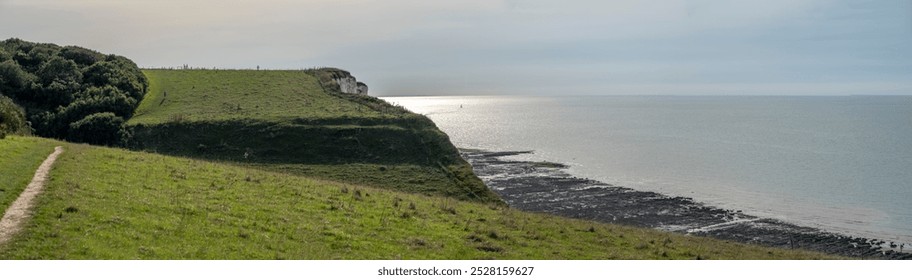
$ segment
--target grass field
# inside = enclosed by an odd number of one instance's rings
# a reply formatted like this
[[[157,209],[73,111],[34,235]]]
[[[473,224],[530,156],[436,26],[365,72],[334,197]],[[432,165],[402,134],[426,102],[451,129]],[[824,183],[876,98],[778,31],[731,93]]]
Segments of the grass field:
[[[332,80],[341,70],[326,69],[301,71],[210,70],[145,70],[151,88],[128,124],[133,129],[132,148],[157,153],[251,166],[262,169],[400,190],[451,196],[461,199],[495,202],[500,200],[474,174],[444,133],[429,119],[369,96],[340,93]]]
[[[362,104],[351,102],[337,96],[326,94],[316,77],[310,71],[286,70],[254,71],[250,70],[144,70],[144,74],[149,78],[150,84],[148,92],[137,109],[134,117],[129,120],[129,124],[154,124],[178,121],[268,120],[279,121],[290,119],[373,118],[385,116],[396,117],[395,113],[382,113]]]
[[[830,258],[821,254],[759,247],[643,229],[603,224],[511,210],[496,204],[462,201],[446,197],[405,193],[333,182],[190,159],[74,144],[64,144],[66,150],[57,161],[45,192],[39,196],[35,213],[21,234],[0,250],[0,259],[787,259]],[[14,137],[0,142],[0,155],[19,150],[32,150],[24,147],[47,149],[59,142],[33,138]],[[25,169],[16,162],[3,161],[0,170]]]
[[[250,164],[241,166],[282,173],[299,175],[307,177],[353,184],[373,186],[403,192],[440,195],[468,200],[477,200],[490,202],[495,200],[480,197],[488,194],[480,192],[474,187],[477,183],[471,183],[477,179],[469,166],[451,166],[446,169],[412,164],[385,165],[381,164],[352,164],[330,165],[292,164]],[[459,179],[454,181],[453,176]]]
[[[28,137],[7,136],[5,139],[0,139],[0,145],[2,149],[0,153],[0,214],[17,198],[33,177],[37,168],[47,157],[59,143],[54,141]]]

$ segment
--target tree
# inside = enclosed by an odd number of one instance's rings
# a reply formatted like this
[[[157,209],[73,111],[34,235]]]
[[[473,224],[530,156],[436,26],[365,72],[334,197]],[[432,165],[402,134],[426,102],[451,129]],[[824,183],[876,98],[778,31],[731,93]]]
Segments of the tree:
[[[124,144],[128,138],[129,134],[124,126],[124,119],[108,112],[98,113],[89,115],[84,118],[69,125],[69,130],[67,140],[74,142],[89,143],[89,144],[113,146]]]
[[[60,49],[59,56],[69,60],[71,60],[81,67],[92,65],[98,62],[103,60],[105,56],[97,52],[84,48],[76,46],[67,46]]]
[[[25,119],[25,113],[23,109],[17,105],[0,91],[0,139],[4,139],[7,134],[27,134],[29,130],[28,125]]]
[[[47,137],[60,139],[64,139],[69,129],[69,123],[63,123],[59,121],[56,114],[51,111],[38,108],[30,108],[26,117],[31,125],[32,131],[37,135],[43,137]]]
[[[19,64],[12,60],[7,60],[0,63],[0,91],[2,91],[11,97],[23,99],[22,94],[36,79],[34,76],[29,74],[22,69]]]
[[[136,78],[134,74],[129,72],[123,65],[108,61],[101,61],[83,69],[83,76],[84,82],[88,85],[99,87],[107,85],[113,86],[119,89],[134,99],[140,99],[143,97],[145,90],[143,83]]]
[[[42,64],[37,73],[39,84],[32,89],[36,91],[35,101],[44,105],[45,108],[52,108],[64,105],[74,101],[74,94],[81,88],[80,84],[82,80],[82,75],[75,62],[59,57],[55,57]]]
[[[0,48],[0,62],[2,62],[13,59],[12,58],[12,55],[10,54],[6,51],[4,49]]]
[[[54,45],[46,44],[39,44],[30,43],[26,44],[21,44],[18,52],[13,57],[24,69],[30,72],[37,71],[40,66],[55,56],[57,52],[57,50]]]
[[[135,84],[138,91],[124,90],[131,96],[139,100],[141,100],[148,86],[148,81],[146,77],[135,63],[126,57],[114,55],[108,55],[105,60],[105,61],[113,63],[123,70],[130,82]]]
[[[63,83],[79,83],[82,79],[82,75],[76,63],[63,57],[53,57],[41,65],[41,66],[36,73],[41,83],[46,85],[56,81]]]
[[[92,50],[76,46],[61,47],[53,44],[33,43],[14,38],[0,41],[0,90],[25,110],[25,117],[30,123],[35,134],[46,137],[109,145],[123,143],[124,131],[111,124],[129,118],[144,95],[148,84],[147,79],[135,63],[122,56],[102,54]],[[98,113],[105,113],[120,119],[112,119]],[[113,133],[104,135],[95,135],[91,133]]]
[[[110,112],[120,117],[129,118],[137,104],[136,100],[127,96],[118,89],[110,86],[106,86],[102,88],[92,87],[78,94],[80,98],[62,109],[57,115],[63,122],[68,123],[78,120],[85,116],[96,113],[105,112]]]

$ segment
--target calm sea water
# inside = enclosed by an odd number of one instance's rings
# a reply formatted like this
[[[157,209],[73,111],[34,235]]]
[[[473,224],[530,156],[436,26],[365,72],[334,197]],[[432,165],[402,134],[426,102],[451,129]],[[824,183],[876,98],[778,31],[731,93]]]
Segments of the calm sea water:
[[[572,174],[632,188],[694,198],[708,204],[847,234],[912,243],[912,96],[890,97],[649,97],[621,96],[591,97],[400,97],[384,99],[429,117],[450,136],[455,146],[499,151],[534,150],[534,154],[519,159],[551,161],[569,164]]]

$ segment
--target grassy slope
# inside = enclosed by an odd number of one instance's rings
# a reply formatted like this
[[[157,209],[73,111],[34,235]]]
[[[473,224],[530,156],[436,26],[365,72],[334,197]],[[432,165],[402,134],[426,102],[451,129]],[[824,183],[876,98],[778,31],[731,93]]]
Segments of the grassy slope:
[[[278,121],[298,118],[313,119],[349,117],[396,117],[396,114],[377,112],[364,105],[350,102],[325,94],[316,77],[304,71],[197,70],[145,70],[144,74],[150,79],[149,91],[136,111],[136,116],[129,120],[130,124],[151,124],[169,122],[179,118],[186,121],[203,120],[207,121],[230,120],[263,120]]]
[[[297,174],[406,191],[448,195],[459,198],[493,202],[499,200],[471,171],[470,166],[462,160],[446,136],[426,117],[411,113],[371,97],[341,94],[330,89],[325,89],[326,71],[187,70],[145,70],[150,82],[149,92],[128,124],[135,128],[135,148],[166,154],[234,163],[256,168]]]
[[[203,161],[75,144],[65,144],[65,151],[56,164],[45,192],[39,198],[35,215],[21,234],[0,251],[1,259],[398,259],[683,259],[706,258],[713,259],[828,258],[821,254],[764,248],[704,238],[520,212],[488,204],[342,184]],[[35,147],[48,147],[57,143],[31,138],[25,140]],[[18,148],[14,142],[0,141],[0,154]]]
[[[4,139],[0,139],[0,146],[2,146],[2,152],[0,152],[0,212],[5,211],[8,207],[13,202],[32,179],[37,168],[54,149],[58,142],[36,138],[21,137],[13,136],[8,136]]]

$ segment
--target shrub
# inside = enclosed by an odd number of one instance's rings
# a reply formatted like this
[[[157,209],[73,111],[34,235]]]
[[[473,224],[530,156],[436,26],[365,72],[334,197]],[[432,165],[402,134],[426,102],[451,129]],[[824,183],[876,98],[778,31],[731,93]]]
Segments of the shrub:
[[[56,46],[49,44],[38,44],[21,41],[24,43],[19,45],[21,47],[12,58],[18,63],[23,66],[23,69],[30,72],[36,72],[42,64],[51,59],[56,53]]]
[[[28,125],[25,119],[25,114],[23,109],[14,103],[11,99],[0,93],[0,139],[4,139],[7,134],[27,134],[29,130]]]
[[[111,113],[122,120],[129,118],[142,99],[149,82],[136,64],[124,57],[115,55],[105,55],[89,49],[75,46],[62,47],[52,44],[33,43],[14,38],[0,42],[0,90],[23,106],[34,133],[43,137],[49,137],[110,145],[116,143],[122,143],[123,130],[114,126],[102,128],[100,123],[81,123],[77,125],[78,121],[102,121],[99,117],[87,118],[91,115],[106,112]],[[96,130],[97,133],[115,133],[110,135],[88,135],[83,132],[87,129]],[[78,135],[70,135],[70,133],[83,133]]]
[[[125,118],[129,118],[132,114],[133,110],[137,104],[135,99],[126,96],[123,92],[116,88],[109,86],[101,88],[92,87],[78,94],[78,99],[71,103],[57,114],[65,123],[71,123],[84,117],[91,114],[103,112],[111,112],[118,116]]]
[[[18,63],[13,60],[7,60],[0,63],[0,90],[11,97],[20,98],[20,93],[26,91],[28,88],[36,78],[24,71]]]
[[[125,122],[123,118],[109,112],[91,114],[78,121],[74,122],[69,125],[69,132],[67,140],[75,142],[90,143],[88,144],[115,146],[116,145],[123,145],[129,135],[124,126]]]
[[[12,58],[12,55],[3,49],[0,49],[0,62],[2,62],[13,59]]]
[[[135,76],[125,65],[107,61],[102,61],[87,67],[83,70],[84,82],[89,85],[97,87],[112,86],[118,89],[134,99],[141,99],[144,93],[144,87],[143,80]]]
[[[99,61],[103,60],[105,56],[101,54],[91,50],[84,48],[76,46],[65,46],[60,51],[59,56],[73,61],[77,64],[81,66],[85,66],[92,65]]]

